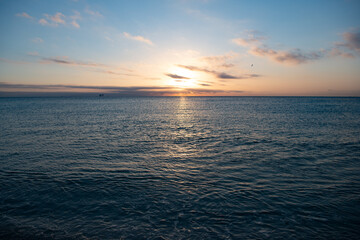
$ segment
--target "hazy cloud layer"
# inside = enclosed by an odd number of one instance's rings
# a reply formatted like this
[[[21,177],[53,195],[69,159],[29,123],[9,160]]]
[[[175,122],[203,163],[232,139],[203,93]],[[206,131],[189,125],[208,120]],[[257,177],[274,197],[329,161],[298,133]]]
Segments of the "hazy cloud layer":
[[[123,33],[126,38],[129,39],[145,43],[149,45],[153,45],[152,41],[142,36],[134,36],[126,32]]]
[[[243,91],[231,91],[211,89],[191,88],[186,88],[184,89],[173,87],[140,86],[130,87],[102,86],[92,86],[70,85],[46,85],[24,84],[15,84],[0,82],[0,87],[3,91],[0,92],[0,96],[56,96],[83,95],[96,96],[100,92],[110,96],[154,96],[181,95],[231,95],[243,93]],[[74,92],[74,89],[82,90],[79,92]]]
[[[202,68],[194,66],[181,65],[177,65],[177,66],[193,71],[198,71],[207,73],[211,74],[220,79],[245,79],[259,77],[261,76],[257,74],[244,74],[240,76],[235,76],[224,72],[220,72],[212,70],[209,70],[205,68]]]

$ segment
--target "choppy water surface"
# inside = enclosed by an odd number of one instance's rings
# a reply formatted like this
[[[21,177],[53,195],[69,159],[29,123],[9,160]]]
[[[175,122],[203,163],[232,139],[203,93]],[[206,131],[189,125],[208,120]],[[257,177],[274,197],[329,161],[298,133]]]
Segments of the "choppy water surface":
[[[178,98],[174,97],[104,98],[0,98],[0,238],[19,239],[248,239],[307,239],[311,238],[330,239],[357,239],[360,233],[360,98],[302,98],[248,97]]]

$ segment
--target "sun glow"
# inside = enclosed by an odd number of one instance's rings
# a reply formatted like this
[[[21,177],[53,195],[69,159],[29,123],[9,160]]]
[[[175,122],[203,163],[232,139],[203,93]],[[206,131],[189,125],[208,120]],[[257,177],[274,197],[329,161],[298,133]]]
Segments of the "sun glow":
[[[197,77],[195,72],[190,70],[179,67],[173,67],[168,70],[168,74],[167,74],[169,77],[168,81],[169,85],[176,86],[174,87],[184,88],[195,87],[197,81],[194,79]]]

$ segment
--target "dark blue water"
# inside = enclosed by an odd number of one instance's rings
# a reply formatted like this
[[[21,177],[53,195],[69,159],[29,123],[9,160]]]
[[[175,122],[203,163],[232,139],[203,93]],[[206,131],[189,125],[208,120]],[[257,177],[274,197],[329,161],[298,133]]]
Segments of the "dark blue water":
[[[314,239],[357,239],[360,235],[360,98],[256,97],[190,97],[182,98],[172,97],[104,98],[0,98],[0,238],[5,239]]]

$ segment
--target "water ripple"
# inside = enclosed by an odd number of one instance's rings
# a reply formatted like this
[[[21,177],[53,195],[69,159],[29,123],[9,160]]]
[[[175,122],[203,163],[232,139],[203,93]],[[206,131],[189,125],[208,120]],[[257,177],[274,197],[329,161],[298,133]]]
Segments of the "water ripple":
[[[165,98],[105,98],[101,100],[88,98],[6,98],[0,99],[0,226],[0,238],[5,239],[311,239],[357,239],[359,235],[360,157],[360,98]]]

